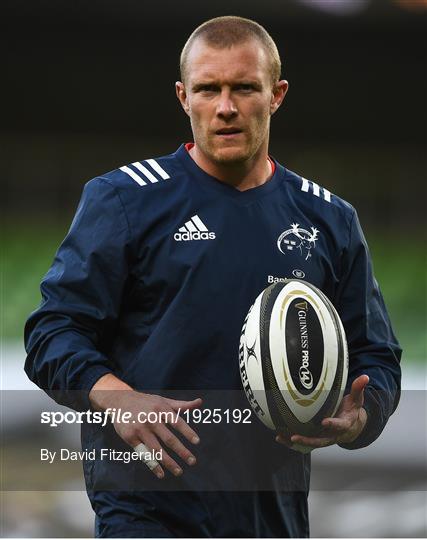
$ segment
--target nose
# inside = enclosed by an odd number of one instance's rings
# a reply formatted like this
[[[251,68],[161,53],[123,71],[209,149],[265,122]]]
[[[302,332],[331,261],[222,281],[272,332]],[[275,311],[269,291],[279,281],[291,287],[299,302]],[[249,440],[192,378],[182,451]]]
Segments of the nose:
[[[227,89],[223,89],[219,97],[217,104],[217,115],[225,119],[231,118],[237,115],[237,108],[232,97],[231,92]]]

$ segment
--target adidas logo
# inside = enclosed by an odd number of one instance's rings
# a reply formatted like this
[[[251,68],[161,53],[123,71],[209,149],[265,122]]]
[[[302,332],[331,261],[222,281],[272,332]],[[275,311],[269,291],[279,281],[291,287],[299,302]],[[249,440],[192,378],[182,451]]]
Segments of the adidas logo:
[[[200,218],[196,215],[194,215],[174,234],[174,239],[177,241],[205,240],[211,240],[216,238],[215,232],[209,232],[207,228]]]

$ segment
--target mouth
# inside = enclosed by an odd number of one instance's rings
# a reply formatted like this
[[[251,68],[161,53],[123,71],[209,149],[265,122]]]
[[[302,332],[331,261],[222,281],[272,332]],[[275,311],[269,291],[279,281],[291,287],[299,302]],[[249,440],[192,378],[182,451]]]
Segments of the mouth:
[[[218,130],[215,131],[215,135],[226,138],[231,138],[236,136],[242,133],[242,130],[238,128],[232,127],[228,127],[226,128],[222,128]]]

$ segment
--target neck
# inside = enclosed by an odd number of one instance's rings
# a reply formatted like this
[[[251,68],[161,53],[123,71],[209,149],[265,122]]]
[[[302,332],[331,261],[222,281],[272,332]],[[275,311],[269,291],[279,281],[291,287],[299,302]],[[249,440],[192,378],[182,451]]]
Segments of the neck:
[[[268,158],[268,153],[266,148],[261,151],[247,161],[235,163],[218,163],[211,160],[200,151],[199,147],[195,144],[190,150],[189,153],[198,166],[210,175],[215,177],[220,181],[231,185],[240,191],[244,191],[261,185],[268,181],[272,175],[272,169],[271,164]]]

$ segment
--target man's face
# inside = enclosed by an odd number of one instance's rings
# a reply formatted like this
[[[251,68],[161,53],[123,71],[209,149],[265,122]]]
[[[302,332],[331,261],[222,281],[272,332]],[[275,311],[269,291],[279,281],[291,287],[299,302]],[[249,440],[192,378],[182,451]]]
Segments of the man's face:
[[[225,164],[240,163],[252,158],[263,148],[267,152],[269,132],[270,117],[280,105],[287,90],[287,81],[280,81],[276,87],[272,88],[270,62],[266,52],[256,39],[228,48],[220,49],[209,46],[202,39],[198,39],[192,46],[188,56],[185,84],[177,82],[177,95],[190,118],[194,139],[198,150],[210,161],[216,164]]]

